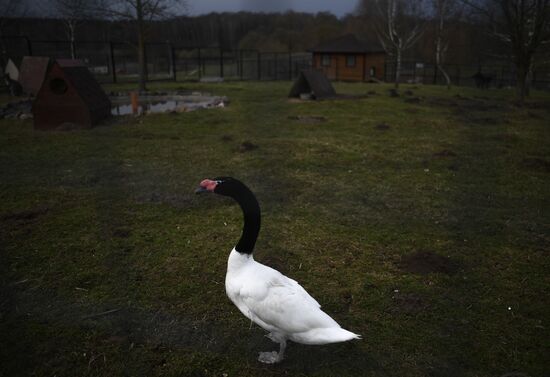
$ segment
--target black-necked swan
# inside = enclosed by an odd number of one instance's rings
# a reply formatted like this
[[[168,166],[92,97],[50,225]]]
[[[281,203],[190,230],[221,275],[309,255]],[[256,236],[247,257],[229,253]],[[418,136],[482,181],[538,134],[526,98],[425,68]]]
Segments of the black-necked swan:
[[[244,215],[244,224],[242,234],[240,239],[229,255],[225,284],[228,297],[245,316],[270,333],[266,337],[281,345],[279,352],[260,352],[258,360],[264,363],[274,363],[282,361],[287,340],[310,345],[316,345],[348,341],[354,339],[360,339],[360,335],[355,334],[340,327],[338,323],[320,309],[319,303],[307,293],[305,289],[294,280],[267,266],[256,262],[252,255],[254,247],[260,228],[261,216],[259,204],[250,189],[238,180],[229,176],[202,180],[196,193],[214,193],[230,197],[237,201],[241,207]]]

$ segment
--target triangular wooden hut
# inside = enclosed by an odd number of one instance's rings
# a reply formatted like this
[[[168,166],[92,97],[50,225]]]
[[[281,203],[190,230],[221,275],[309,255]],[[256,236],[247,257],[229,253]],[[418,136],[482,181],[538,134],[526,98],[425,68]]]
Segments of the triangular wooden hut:
[[[99,84],[88,69],[80,60],[64,60],[60,59],[51,63],[45,78],[33,104],[34,125],[35,129],[41,129],[45,130],[57,128],[62,125],[69,123],[72,127],[89,128],[111,115],[111,105],[109,99]]]
[[[295,82],[288,96],[297,98],[304,94],[310,94],[313,99],[322,99],[335,97],[336,93],[330,81],[323,72],[315,69],[310,69],[301,71],[299,76]]]
[[[50,58],[46,57],[24,56],[19,69],[19,82],[21,85],[24,93],[29,95],[36,96],[41,87],[50,64]]]

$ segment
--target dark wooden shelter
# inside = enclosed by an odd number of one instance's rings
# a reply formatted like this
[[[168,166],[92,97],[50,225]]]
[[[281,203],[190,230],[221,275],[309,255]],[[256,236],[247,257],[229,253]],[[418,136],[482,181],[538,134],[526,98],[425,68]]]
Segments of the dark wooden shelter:
[[[65,124],[69,124],[73,127],[86,128],[92,127],[111,114],[111,107],[110,100],[92,74],[82,62],[77,60],[64,60],[60,59],[50,63],[46,76],[33,104],[34,125],[35,129],[49,130],[57,128]]]
[[[24,56],[19,67],[19,77],[18,79],[24,93],[32,96],[36,96],[41,87],[50,64],[50,58],[46,57]]]
[[[289,97],[300,97],[301,94],[310,94],[313,99],[322,99],[335,97],[336,93],[330,81],[322,71],[316,69],[302,70],[299,76],[293,85],[289,94]]]
[[[310,49],[313,55],[313,67],[324,72],[327,77],[332,80],[356,81],[383,80],[384,74],[386,54],[383,49],[375,44],[371,44],[360,40],[353,34],[347,34],[340,37],[320,44]]]

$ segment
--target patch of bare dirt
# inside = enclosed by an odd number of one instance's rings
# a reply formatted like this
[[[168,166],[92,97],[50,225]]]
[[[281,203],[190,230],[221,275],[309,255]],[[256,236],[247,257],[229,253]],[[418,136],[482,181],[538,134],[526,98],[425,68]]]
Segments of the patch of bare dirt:
[[[392,88],[392,89],[389,90],[389,93],[390,97],[398,97],[400,96],[398,91],[397,90]]]
[[[327,121],[327,118],[323,116],[315,116],[307,115],[301,116],[303,115],[300,115],[296,116],[289,116],[288,119],[298,121],[302,123],[308,124],[323,123]]]
[[[129,237],[131,233],[129,229],[122,228],[118,228],[113,230],[113,236],[117,238],[127,238]]]
[[[541,158],[524,158],[521,162],[521,166],[526,169],[543,172],[550,173],[550,161],[545,160]]]
[[[26,222],[34,220],[39,217],[46,214],[50,209],[47,207],[39,207],[31,209],[17,212],[8,213],[0,216],[0,221],[19,221]]]
[[[255,150],[259,148],[259,146],[249,141],[244,141],[239,147],[239,152],[243,153]]]
[[[421,102],[421,98],[419,97],[409,97],[404,100],[404,102],[412,104],[417,104]]]
[[[432,155],[434,159],[435,158],[440,159],[452,157],[456,157],[456,153],[450,150],[444,149],[444,150],[437,152]]]
[[[384,123],[383,123],[376,125],[374,128],[377,130],[386,131],[384,130],[389,130],[391,128],[388,124]]]
[[[434,273],[441,273],[451,275],[457,272],[460,266],[457,262],[448,257],[445,257],[430,251],[420,251],[403,257],[398,265],[401,270],[411,273],[423,275]]]
[[[519,141],[519,137],[517,135],[513,134],[497,134],[499,135],[495,135],[492,139],[497,141],[501,141],[507,143],[514,143]]]
[[[220,139],[225,142],[229,142],[233,141],[233,137],[230,135],[222,135]]]
[[[420,295],[413,293],[403,293],[396,290],[392,296],[394,306],[390,310],[391,314],[392,313],[416,314],[424,310],[428,306],[425,301]]]

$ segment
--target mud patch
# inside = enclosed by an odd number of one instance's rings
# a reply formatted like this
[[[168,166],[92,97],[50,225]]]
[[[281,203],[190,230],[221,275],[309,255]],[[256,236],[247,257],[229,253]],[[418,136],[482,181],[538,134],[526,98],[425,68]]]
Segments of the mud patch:
[[[415,253],[404,256],[397,264],[400,269],[406,272],[423,275],[434,273],[441,273],[451,275],[457,272],[460,266],[457,262],[448,257],[445,257],[429,251],[420,251]]]
[[[383,131],[388,130],[391,128],[388,124],[384,123],[383,123],[376,125],[374,128],[377,130]]]
[[[513,134],[498,134],[491,138],[494,140],[503,142],[508,143],[514,143],[518,142],[520,138],[517,135]]]
[[[489,117],[475,117],[471,119],[471,120],[476,123],[486,125],[495,125],[500,123],[501,122],[497,119]]]
[[[421,102],[421,98],[419,97],[409,97],[411,98],[407,98],[403,101],[406,103],[415,104],[417,104]]]
[[[230,135],[225,135],[221,136],[220,140],[225,142],[229,142],[233,141],[233,137]]]
[[[327,121],[327,118],[323,116],[311,116],[307,115],[303,116],[301,115],[297,115],[299,116],[289,116],[288,119],[298,121],[301,123],[310,124],[323,123]]]
[[[259,148],[259,146],[249,141],[245,141],[239,146],[238,150],[242,153],[251,151],[255,150]]]
[[[114,237],[119,238],[127,238],[129,237],[131,233],[129,229],[121,228],[116,228],[118,229],[114,229],[113,234]]]
[[[397,90],[395,89],[390,89],[389,92],[389,96],[392,97],[398,97],[400,96]]]
[[[39,207],[37,208],[31,209],[18,212],[14,212],[5,214],[0,216],[0,221],[28,222],[34,220],[39,217],[45,215],[50,209],[47,207]]]
[[[530,170],[543,172],[548,173],[550,173],[550,161],[545,160],[540,158],[524,158],[521,162],[521,166],[526,169]]]
[[[393,305],[388,312],[396,314],[400,313],[407,314],[416,314],[426,309],[427,305],[424,300],[421,296],[414,293],[409,293],[395,292],[395,290],[392,296]]]
[[[432,156],[433,158],[438,159],[442,159],[452,157],[456,157],[456,153],[453,152],[453,151],[445,149],[439,152],[434,153]]]

